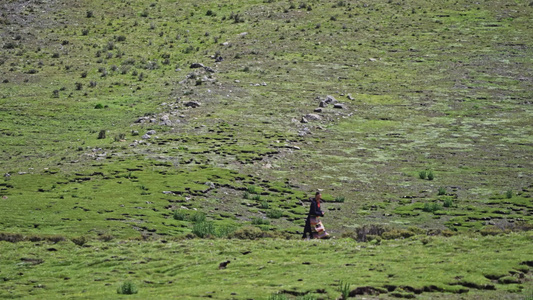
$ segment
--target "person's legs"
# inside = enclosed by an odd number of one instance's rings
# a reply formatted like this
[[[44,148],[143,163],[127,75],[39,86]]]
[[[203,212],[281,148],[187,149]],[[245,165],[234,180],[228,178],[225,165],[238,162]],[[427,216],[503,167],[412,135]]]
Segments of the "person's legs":
[[[310,222],[309,217],[306,220],[306,221],[303,232],[303,237],[301,238],[305,239],[309,238],[307,236],[308,232],[311,237],[312,237]]]

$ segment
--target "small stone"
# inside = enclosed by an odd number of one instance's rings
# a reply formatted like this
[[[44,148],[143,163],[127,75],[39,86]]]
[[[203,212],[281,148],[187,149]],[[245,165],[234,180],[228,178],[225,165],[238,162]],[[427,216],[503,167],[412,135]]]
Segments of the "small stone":
[[[192,63],[190,66],[190,68],[204,68],[205,66],[203,64],[199,63]]]
[[[327,96],[326,97],[325,101],[327,104],[332,103],[336,103],[337,101],[333,96],[329,95]]]
[[[321,120],[323,118],[319,115],[315,114],[308,114],[303,118],[307,118],[305,119],[313,121]]]
[[[187,107],[189,107],[196,108],[201,106],[200,102],[196,101],[188,101],[190,102],[186,102],[184,105]]]

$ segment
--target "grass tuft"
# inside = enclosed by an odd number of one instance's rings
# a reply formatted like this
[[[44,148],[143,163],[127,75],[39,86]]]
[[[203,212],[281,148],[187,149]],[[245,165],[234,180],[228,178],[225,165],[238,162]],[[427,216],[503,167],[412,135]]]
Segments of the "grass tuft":
[[[128,281],[123,283],[118,287],[117,292],[118,294],[122,294],[127,295],[136,294],[138,293],[138,289],[134,283]]]

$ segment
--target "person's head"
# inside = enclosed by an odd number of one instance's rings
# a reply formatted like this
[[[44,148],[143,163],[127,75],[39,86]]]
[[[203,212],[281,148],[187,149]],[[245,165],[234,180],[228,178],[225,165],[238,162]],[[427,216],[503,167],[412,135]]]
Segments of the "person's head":
[[[315,195],[315,199],[316,201],[320,201],[321,199],[321,195],[320,191],[317,191]]]

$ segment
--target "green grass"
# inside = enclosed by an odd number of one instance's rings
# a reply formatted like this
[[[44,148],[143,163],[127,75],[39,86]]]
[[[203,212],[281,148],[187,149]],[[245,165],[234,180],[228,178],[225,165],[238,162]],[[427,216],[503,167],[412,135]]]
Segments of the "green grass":
[[[512,283],[511,268],[524,268],[515,260],[483,270],[509,284],[489,281],[472,265],[490,263],[482,260],[528,253],[524,239],[533,224],[531,170],[532,119],[530,78],[533,36],[529,27],[533,8],[529,2],[484,1],[402,2],[381,0],[365,3],[354,1],[149,1],[35,1],[27,4],[17,0],[0,3],[0,88],[0,208],[0,230],[8,239],[27,241],[15,244],[0,242],[0,249],[10,260],[0,271],[3,298],[35,297],[113,298],[122,283],[130,282],[138,288],[137,298],[165,298],[191,278],[193,286],[184,291],[184,298],[280,297],[318,299],[340,297],[339,282],[350,283],[351,288],[369,285],[380,291],[389,283],[398,287],[386,297],[419,295],[417,289],[434,284],[442,294],[469,288],[468,298],[520,297],[528,282]],[[352,236],[355,229],[372,223],[391,227],[385,238],[361,245],[341,240],[310,246],[323,249],[319,264],[298,241],[256,240],[267,235],[299,240],[309,205],[307,200],[318,188],[324,190],[324,224],[331,236]],[[233,262],[224,270],[215,269],[218,263],[240,256],[227,243],[233,244],[259,261]],[[309,288],[309,269],[318,265],[327,296]],[[406,228],[459,234],[454,238],[412,237]],[[326,98],[334,97],[343,108],[328,104],[315,111]],[[172,263],[170,245],[179,245],[179,259]],[[316,112],[321,119],[302,123],[302,116]],[[243,237],[254,241],[217,240],[212,237]],[[196,234],[207,240],[180,241]],[[465,286],[481,287],[494,284],[495,292]],[[461,244],[454,252],[445,241]],[[472,263],[461,272],[458,261]],[[497,250],[486,241],[507,245]],[[360,263],[357,273],[345,266]],[[196,62],[208,68],[190,68]],[[235,292],[224,289],[238,283]],[[167,254],[153,254],[161,247]],[[291,264],[289,257],[303,257]],[[386,260],[390,270],[378,264]]]
[[[337,298],[341,296],[339,283],[349,283],[349,290],[367,286],[383,291],[420,290],[423,297],[432,297],[433,292],[424,291],[424,287],[432,286],[441,293],[451,296],[455,293],[468,290],[467,296],[482,295],[490,285],[498,291],[522,293],[527,291],[527,283],[522,279],[512,283],[506,280],[493,281],[494,276],[509,276],[526,271],[521,263],[527,258],[523,254],[528,252],[531,235],[522,233],[509,236],[481,237],[460,236],[447,238],[433,237],[426,245],[417,237],[399,241],[384,241],[378,246],[346,239],[323,241],[310,241],[266,239],[255,241],[215,239],[211,240],[195,239],[191,240],[139,241],[101,242],[92,240],[82,248],[68,241],[52,244],[48,242],[26,242],[14,243],[0,242],[5,250],[1,264],[4,282],[0,297],[26,299],[51,295],[60,298],[82,297],[95,298],[111,298],[126,281],[136,288],[139,293],[129,296],[135,298],[165,298],[172,294],[184,299],[192,299],[209,295],[215,299],[236,298],[264,298],[276,292],[291,299],[291,293],[318,297]],[[219,262],[231,260],[225,269],[218,270]],[[405,272],[406,268],[417,272]]]

